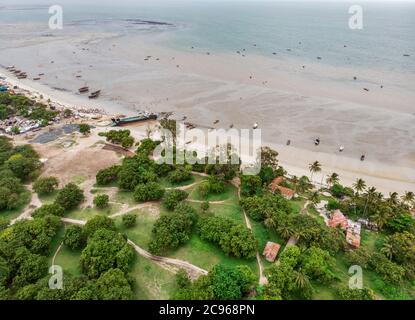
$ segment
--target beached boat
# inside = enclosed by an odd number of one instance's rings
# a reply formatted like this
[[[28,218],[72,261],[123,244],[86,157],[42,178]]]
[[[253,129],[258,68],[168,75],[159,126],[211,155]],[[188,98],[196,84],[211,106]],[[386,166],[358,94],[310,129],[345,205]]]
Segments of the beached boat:
[[[89,87],[86,86],[78,89],[79,93],[84,93],[89,91]]]
[[[157,120],[157,116],[156,114],[148,113],[144,113],[138,116],[123,118],[113,118],[112,121],[113,122],[112,126],[120,126],[127,125],[139,122],[150,120]]]
[[[100,95],[101,91],[102,90],[98,90],[98,91],[93,92],[89,95],[89,99],[93,99],[98,97]]]
[[[8,91],[8,87],[4,86],[0,86],[0,92],[7,92]]]

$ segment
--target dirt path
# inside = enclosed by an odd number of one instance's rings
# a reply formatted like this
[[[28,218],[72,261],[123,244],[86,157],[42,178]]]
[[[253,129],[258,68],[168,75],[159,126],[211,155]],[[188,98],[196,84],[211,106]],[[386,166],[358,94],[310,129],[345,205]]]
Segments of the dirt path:
[[[12,220],[11,219],[10,225],[12,225],[19,221],[29,219],[31,219],[31,213],[37,208],[41,207],[42,203],[39,198],[37,194],[33,190],[32,185],[28,185],[27,188],[31,193],[31,199],[30,203],[26,206],[25,210],[16,218]]]
[[[87,180],[81,184],[82,189],[84,192],[85,199],[81,205],[81,208],[93,207],[93,202],[95,195],[91,193],[91,189],[92,190],[95,183],[95,179],[89,179]]]
[[[56,257],[58,254],[60,250],[63,245],[63,241],[62,241],[56,251],[52,259],[52,265],[55,265],[55,261]]]
[[[191,184],[183,186],[177,187],[166,188],[166,190],[174,190],[172,189],[179,190],[184,190],[182,191],[190,189],[197,185],[201,183],[203,181],[198,181],[196,182],[195,182]]]
[[[122,210],[114,214],[109,216],[110,218],[114,218],[125,215],[134,210],[141,209],[148,207],[150,207],[158,203],[159,202],[147,202],[131,207],[123,208]]]
[[[186,261],[182,260],[164,257],[154,255],[143,249],[130,240],[128,242],[134,249],[137,253],[144,257],[153,261],[162,266],[166,264],[172,266],[177,271],[181,269],[185,269],[191,279],[197,279],[199,276],[208,274],[208,271],[198,267]]]
[[[260,285],[264,285],[268,283],[268,281],[264,274],[264,268],[261,259],[260,254],[257,250],[256,257],[256,258],[259,270],[259,283]],[[240,186],[240,179],[238,178],[234,178],[231,182],[231,184],[235,186],[237,189],[237,193],[239,201],[241,197]],[[242,209],[244,216],[245,223],[248,229],[252,230],[252,226],[248,217],[244,209]]]
[[[202,200],[186,199],[187,202],[198,203],[203,203],[207,201]],[[219,201],[208,201],[210,205],[211,204],[224,204],[226,200],[223,200]]]
[[[182,260],[164,257],[154,255],[145,250],[139,246],[129,239],[127,239],[128,242],[138,254],[156,263],[171,272],[175,273],[181,269],[185,269],[191,279],[197,279],[199,276],[208,274],[208,271],[194,265],[186,261]],[[86,221],[74,219],[66,218],[62,218],[61,221],[65,223],[70,224],[78,225],[82,226],[86,224]]]

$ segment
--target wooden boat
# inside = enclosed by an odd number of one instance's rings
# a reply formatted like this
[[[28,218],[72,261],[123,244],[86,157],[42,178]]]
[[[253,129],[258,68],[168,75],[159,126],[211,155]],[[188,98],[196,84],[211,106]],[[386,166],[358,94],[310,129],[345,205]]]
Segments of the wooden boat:
[[[89,91],[89,87],[85,86],[86,87],[82,87],[78,89],[79,93],[84,93]]]
[[[134,116],[136,117],[120,118],[113,118],[112,121],[113,122],[112,126],[121,126],[135,123],[150,120],[155,120],[157,119],[157,115],[153,114],[144,114],[146,115]]]
[[[0,86],[0,92],[7,92],[8,91],[8,87],[4,86]]]
[[[36,77],[32,79],[35,81],[37,81],[41,79],[40,77]]]
[[[93,99],[98,97],[100,95],[101,91],[102,90],[98,90],[98,91],[93,92],[89,95],[89,99]]]

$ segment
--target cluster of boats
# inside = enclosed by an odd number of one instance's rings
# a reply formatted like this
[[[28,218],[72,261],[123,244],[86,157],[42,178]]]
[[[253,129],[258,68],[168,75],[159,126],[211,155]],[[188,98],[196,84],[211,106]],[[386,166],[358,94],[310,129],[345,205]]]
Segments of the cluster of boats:
[[[94,99],[98,97],[99,97],[99,96],[101,92],[101,90],[96,90],[98,91],[91,92],[89,96],[89,99]],[[89,87],[87,86],[83,87],[82,87],[78,89],[79,93],[85,93],[89,92]]]
[[[12,73],[15,74],[18,79],[26,79],[27,77],[27,73],[22,71],[18,69],[14,66],[11,66],[7,67],[7,70]]]

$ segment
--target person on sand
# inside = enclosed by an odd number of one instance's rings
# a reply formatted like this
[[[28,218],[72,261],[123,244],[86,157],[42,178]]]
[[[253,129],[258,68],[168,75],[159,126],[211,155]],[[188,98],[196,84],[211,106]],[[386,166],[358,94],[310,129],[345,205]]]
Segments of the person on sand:
[[[360,160],[363,161],[365,160],[365,155],[361,155],[361,156]]]
[[[344,146],[341,145],[339,148],[339,152],[343,152],[344,150]]]
[[[291,140],[287,140],[286,146],[287,145],[288,147],[291,143]]]
[[[316,147],[317,146],[320,144],[320,138],[318,138],[320,137],[316,138],[314,143],[315,143]]]

